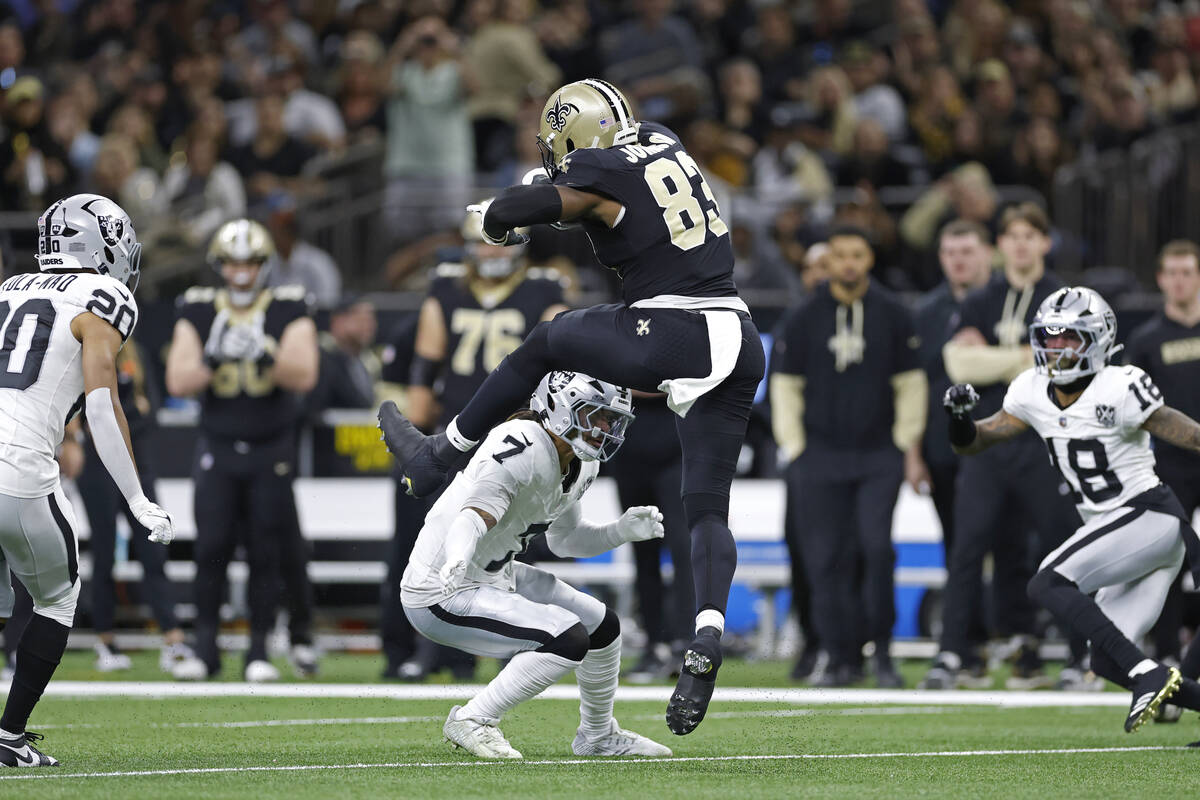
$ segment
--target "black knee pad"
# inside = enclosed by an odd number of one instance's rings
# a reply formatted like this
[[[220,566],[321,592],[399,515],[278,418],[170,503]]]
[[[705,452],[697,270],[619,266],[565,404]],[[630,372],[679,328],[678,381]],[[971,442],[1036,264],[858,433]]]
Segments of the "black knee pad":
[[[537,649],[537,652],[550,653],[575,662],[582,662],[589,648],[590,637],[582,623],[576,623],[561,634]]]
[[[1052,569],[1045,569],[1038,572],[1027,584],[1027,594],[1031,599],[1038,600],[1047,593],[1057,588],[1071,588],[1078,589],[1077,585]]]
[[[620,622],[616,614],[610,609],[606,609],[606,613],[603,619],[594,631],[590,634],[589,649],[594,650],[603,648],[608,646],[620,636]]]
[[[542,321],[535,325],[520,346],[504,359],[514,371],[528,380],[535,380],[540,381],[548,370],[547,366],[549,358],[549,337],[550,321]]]

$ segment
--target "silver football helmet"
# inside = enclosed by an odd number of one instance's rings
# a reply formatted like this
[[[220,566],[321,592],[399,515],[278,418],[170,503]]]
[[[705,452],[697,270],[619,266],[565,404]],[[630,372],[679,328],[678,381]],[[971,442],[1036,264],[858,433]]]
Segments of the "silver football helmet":
[[[1108,303],[1095,291],[1086,287],[1064,287],[1049,295],[1041,304],[1030,327],[1030,343],[1034,354],[1036,370],[1048,375],[1054,384],[1068,384],[1102,369],[1122,347],[1116,344],[1116,317]],[[1049,340],[1073,333],[1079,342],[1073,346],[1049,347]]]
[[[140,275],[140,261],[142,246],[138,241],[131,220],[124,210],[112,200],[97,194],[76,194],[55,202],[38,218],[38,263],[40,271],[59,271],[73,269],[83,269],[110,276],[128,286],[131,291],[136,290]]]
[[[624,440],[625,431],[634,418],[632,411],[632,395],[629,389],[598,380],[580,372],[554,371],[544,376],[530,400],[530,408],[541,417],[542,424],[551,432],[568,442],[578,457],[585,461],[607,461],[617,452]]]

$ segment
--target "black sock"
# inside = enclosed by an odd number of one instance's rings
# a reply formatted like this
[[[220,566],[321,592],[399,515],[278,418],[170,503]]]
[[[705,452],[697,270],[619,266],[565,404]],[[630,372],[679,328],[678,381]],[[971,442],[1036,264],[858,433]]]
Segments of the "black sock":
[[[1200,684],[1193,680],[1185,678],[1179,690],[1168,702],[1186,709],[1200,711]]]
[[[4,711],[0,721],[0,728],[11,733],[23,733],[29,717],[49,682],[65,651],[70,628],[50,618],[34,613],[17,644],[15,670]]]
[[[1191,641],[1186,652],[1183,657],[1180,667],[1180,671],[1184,677],[1194,680],[1200,679],[1200,636],[1197,636]]]
[[[724,614],[737,561],[735,540],[727,525],[715,515],[701,517],[692,527],[691,533],[693,578],[698,609],[713,608]]]
[[[1101,610],[1092,598],[1081,591],[1078,586],[1052,569],[1047,569],[1034,576],[1028,587],[1029,596],[1042,605],[1079,635],[1091,641],[1093,652],[1098,651],[1108,656],[1120,671],[1125,675],[1146,657],[1143,652],[1126,637]],[[1111,681],[1116,679],[1105,674]]]

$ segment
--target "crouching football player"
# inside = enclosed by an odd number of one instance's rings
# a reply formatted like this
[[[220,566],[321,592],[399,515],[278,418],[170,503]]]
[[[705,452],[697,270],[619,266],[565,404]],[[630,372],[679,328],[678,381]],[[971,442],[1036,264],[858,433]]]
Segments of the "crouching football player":
[[[1153,626],[1186,555],[1194,575],[1200,574],[1200,542],[1174,493],[1156,476],[1149,435],[1182,448],[1200,452],[1200,425],[1167,404],[1149,376],[1138,367],[1109,364],[1116,351],[1116,316],[1100,295],[1087,288],[1067,286],[1045,298],[1029,330],[1036,366],[1011,382],[1001,411],[977,423],[968,416],[979,397],[968,383],[949,387],[943,401],[951,416],[950,437],[956,453],[972,454],[1033,428],[1045,441],[1050,458],[1072,489],[1084,525],[1046,558],[1028,586],[1029,595],[1091,644],[1091,665],[1096,673],[1133,692],[1131,705],[1124,730],[1135,731],[1167,700],[1184,708],[1200,710],[1200,684],[1174,667],[1149,659],[1136,644]]]
[[[501,716],[574,670],[579,684],[581,721],[571,749],[580,756],[670,756],[669,748],[620,727],[612,715],[620,662],[620,628],[617,616],[600,601],[573,588],[551,574],[513,559],[534,535],[545,532],[550,548],[560,556],[585,557],[597,555],[625,543],[663,537],[662,516],[654,506],[629,508],[617,521],[597,526],[581,519],[580,500],[597,475],[599,466],[616,452],[633,417],[630,391],[579,373],[556,371],[544,376],[531,399],[531,410],[521,412],[492,430],[462,473],[458,475],[428,514],[402,578],[402,605],[414,628],[431,640],[481,656],[510,659],[494,680],[464,706],[452,707],[443,729],[446,740],[482,758],[522,758],[497,727]]]

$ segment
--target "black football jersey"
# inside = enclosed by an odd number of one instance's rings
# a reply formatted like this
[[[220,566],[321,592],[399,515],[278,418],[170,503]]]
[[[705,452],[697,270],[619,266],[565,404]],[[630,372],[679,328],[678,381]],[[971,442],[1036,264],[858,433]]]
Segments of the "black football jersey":
[[[1125,356],[1126,362],[1142,368],[1152,379],[1168,405],[1196,419],[1200,419],[1200,325],[1189,327],[1168,318],[1161,312],[1133,331],[1128,341]],[[1179,465],[1191,470],[1200,469],[1200,458],[1193,453],[1155,439],[1155,453],[1160,462],[1167,461],[1172,466]]]
[[[475,293],[467,280],[465,268],[458,265],[441,265],[428,291],[441,307],[447,331],[447,355],[434,388],[442,408],[440,424],[445,425],[463,408],[490,372],[522,342],[550,306],[564,303],[561,277],[556,271],[534,268],[486,293]]]
[[[692,297],[719,297],[736,295],[730,237],[711,190],[692,157],[685,151],[676,135],[660,124],[643,122],[640,127],[638,144],[618,147],[576,149],[565,160],[553,183],[603,195],[623,204],[624,212],[613,229],[598,220],[588,219],[581,221],[600,263],[616,271],[623,283],[623,301],[627,304],[659,295],[676,295]]]
[[[210,384],[201,397],[200,428],[215,437],[248,441],[263,441],[275,438],[291,430],[298,424],[303,408],[301,396],[275,386],[268,369],[248,360],[224,362],[217,366]],[[251,306],[234,313],[233,322],[241,315],[248,316],[263,312],[265,333],[278,341],[289,323],[310,314],[303,287],[283,286],[263,290]],[[202,342],[206,342],[218,311],[232,308],[227,290],[193,286],[178,301],[179,318],[188,320],[196,329]]]

